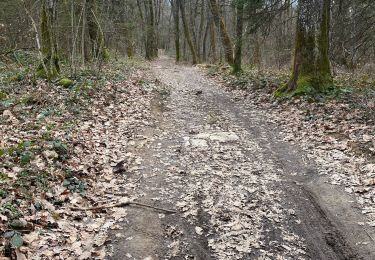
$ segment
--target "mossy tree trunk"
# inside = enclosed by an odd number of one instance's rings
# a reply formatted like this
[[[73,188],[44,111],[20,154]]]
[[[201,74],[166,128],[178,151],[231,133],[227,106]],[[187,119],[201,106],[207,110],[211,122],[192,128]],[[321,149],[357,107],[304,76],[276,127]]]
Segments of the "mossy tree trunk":
[[[136,2],[133,1],[128,3],[126,6],[126,12],[121,6],[125,4],[122,0],[112,0],[111,10],[110,11],[113,16],[113,22],[121,27],[120,31],[124,40],[125,46],[125,50],[128,58],[133,59],[136,53],[135,38],[135,33],[139,24],[137,24],[136,15]],[[142,21],[141,28],[144,29],[143,16],[143,12],[141,16]]]
[[[104,37],[103,32],[100,26],[98,16],[98,11],[97,0],[86,0],[86,12],[87,10],[86,17],[87,25],[90,42],[91,48],[91,56],[94,58],[101,58],[101,57],[104,53]]]
[[[133,33],[135,29],[133,25],[125,25],[125,36],[126,52],[127,56],[129,59],[133,59],[135,55],[135,46],[134,37]]]
[[[236,4],[237,17],[236,26],[236,38],[235,53],[233,69],[233,72],[236,73],[240,72],[242,70],[241,66],[242,62],[242,46],[243,30],[244,10],[244,3],[242,0],[237,3]]]
[[[41,38],[41,49],[43,56],[43,64],[40,65],[38,69],[38,75],[44,76],[48,79],[52,79],[56,77],[60,72],[59,60],[57,46],[57,41],[56,34],[54,29],[54,25],[56,20],[56,0],[43,0],[41,10],[40,16]]]
[[[261,46],[261,40],[258,33],[257,32],[253,34],[253,50],[251,62],[251,65],[257,67],[257,68],[261,68],[262,55]]]
[[[323,91],[328,86],[332,84],[332,78],[328,53],[329,49],[330,10],[331,0],[299,0],[296,35],[296,39],[292,78],[282,92],[292,92],[296,95],[300,95],[310,93]]]
[[[185,37],[186,39],[192,55],[193,63],[193,64],[197,64],[198,62],[198,58],[195,46],[193,42],[187,21],[185,13],[185,9],[184,0],[178,0],[179,8],[180,8],[181,16],[183,24],[184,31]]]
[[[228,33],[223,19],[219,12],[219,8],[217,4],[216,0],[210,0],[209,2],[214,21],[216,26],[220,32],[221,40],[224,48],[225,56],[226,61],[232,66],[234,65],[234,59],[233,55],[234,53],[233,48],[233,44]]]
[[[134,43],[130,40],[131,41],[127,40],[126,43],[127,44],[126,51],[127,55],[129,59],[133,59],[135,55],[135,50]]]
[[[134,24],[132,23],[126,23],[124,18],[123,20],[122,18],[121,23],[123,24],[124,30],[125,39],[126,49],[126,53],[128,58],[130,59],[134,58],[136,51],[134,37],[134,32],[136,29]]]

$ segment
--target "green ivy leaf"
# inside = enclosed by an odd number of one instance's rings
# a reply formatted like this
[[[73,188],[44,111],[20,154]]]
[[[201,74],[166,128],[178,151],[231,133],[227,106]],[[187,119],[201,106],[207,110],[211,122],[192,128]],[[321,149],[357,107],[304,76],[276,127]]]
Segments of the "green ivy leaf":
[[[30,152],[25,152],[21,154],[21,156],[20,161],[21,165],[25,165],[29,163],[30,163],[30,161],[32,157],[32,153]]]
[[[23,245],[23,238],[17,233],[11,238],[10,242],[14,247],[19,248]]]

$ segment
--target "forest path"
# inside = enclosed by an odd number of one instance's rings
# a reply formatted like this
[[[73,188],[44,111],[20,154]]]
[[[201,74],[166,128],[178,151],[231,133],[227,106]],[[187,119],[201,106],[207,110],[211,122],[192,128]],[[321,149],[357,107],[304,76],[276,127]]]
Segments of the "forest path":
[[[265,120],[263,111],[259,111],[251,105],[233,99],[231,95],[214,82],[202,76],[197,68],[186,66],[177,66],[170,58],[164,57],[152,64],[152,69],[160,84],[166,86],[157,93],[152,104],[155,121],[135,142],[139,144],[133,152],[139,156],[139,176],[143,178],[138,182],[134,192],[140,202],[177,209],[179,213],[171,215],[136,207],[128,208],[128,217],[120,234],[113,234],[113,259],[375,259],[374,245],[367,233],[357,224],[364,218],[348,201],[353,200],[349,195],[326,183],[324,179],[316,174],[315,165],[307,160],[299,149],[281,141],[277,126]]]

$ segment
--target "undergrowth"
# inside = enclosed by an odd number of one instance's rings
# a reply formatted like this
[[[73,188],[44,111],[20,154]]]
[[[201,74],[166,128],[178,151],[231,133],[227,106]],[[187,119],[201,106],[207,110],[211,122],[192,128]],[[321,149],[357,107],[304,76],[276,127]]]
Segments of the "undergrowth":
[[[78,121],[89,114],[91,105],[99,95],[112,98],[106,88],[110,87],[127,80],[134,71],[146,68],[144,61],[123,59],[111,60],[104,64],[100,70],[91,66],[78,70],[73,78],[70,74],[70,69],[68,65],[63,63],[62,72],[59,78],[51,82],[36,77],[37,59],[36,53],[23,51],[15,51],[4,55],[0,56],[0,125],[1,129],[0,152],[0,215],[6,216],[10,222],[20,217],[20,209],[27,201],[31,201],[36,194],[43,194],[50,191],[53,183],[65,186],[70,190],[84,196],[87,185],[81,177],[76,175],[65,163],[72,155],[74,148],[71,134]],[[33,205],[36,210],[44,205]],[[42,172],[40,168],[46,169]]]
[[[334,77],[334,84],[322,91],[312,91],[304,93],[302,96],[295,93],[279,96],[273,95],[276,100],[280,101],[289,99],[296,96],[300,96],[313,102],[322,102],[334,100],[341,102],[346,102],[358,106],[363,106],[364,101],[375,100],[375,79],[374,79],[367,75],[356,75],[345,73],[341,73]],[[226,86],[232,89],[238,89],[248,91],[257,91],[275,94],[279,88],[286,85],[290,77],[289,71],[271,70],[261,70],[250,67],[245,67],[243,71],[235,75],[231,72],[230,68],[217,65],[206,66],[207,74],[213,77],[218,77],[225,82]]]

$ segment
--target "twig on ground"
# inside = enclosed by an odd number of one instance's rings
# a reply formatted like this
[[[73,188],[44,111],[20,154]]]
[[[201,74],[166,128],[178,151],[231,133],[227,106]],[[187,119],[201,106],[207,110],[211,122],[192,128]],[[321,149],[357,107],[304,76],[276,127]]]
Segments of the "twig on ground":
[[[143,177],[143,175],[135,181],[132,183],[134,184],[138,183]]]
[[[127,192],[119,192],[115,193],[106,191],[103,193],[116,196],[129,196],[129,193]]]
[[[373,237],[369,234],[367,230],[365,230],[365,231],[371,240],[375,243],[375,241]]]
[[[128,201],[124,201],[122,202],[117,203],[113,204],[105,205],[100,206],[83,208],[79,207],[73,207],[69,208],[72,210],[79,211],[94,210],[107,209],[117,207],[123,207],[131,205],[135,205],[139,206],[153,209],[161,211],[172,214],[178,213],[175,211],[158,207],[145,204],[137,202]]]

